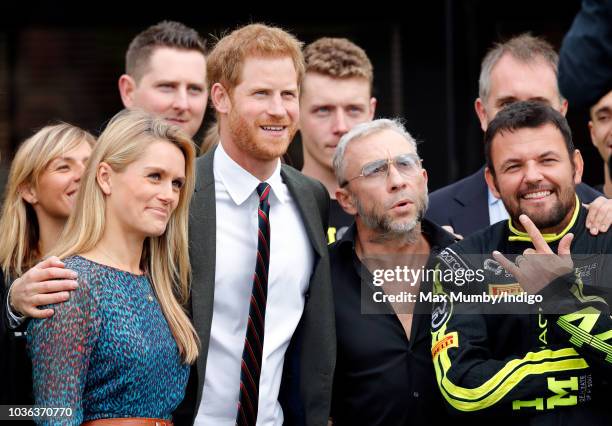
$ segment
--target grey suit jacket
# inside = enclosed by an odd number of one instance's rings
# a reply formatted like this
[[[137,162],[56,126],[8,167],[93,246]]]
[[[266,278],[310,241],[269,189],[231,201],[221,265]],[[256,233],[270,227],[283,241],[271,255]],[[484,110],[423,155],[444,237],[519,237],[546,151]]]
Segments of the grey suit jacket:
[[[336,354],[336,342],[332,293],[326,237],[329,198],[322,184],[304,176],[293,168],[283,165],[281,175],[298,207],[315,254],[314,267],[311,276],[304,312],[287,352],[280,397],[286,424],[326,425],[330,410],[331,390]],[[214,150],[197,160],[197,181],[190,211],[190,227],[189,231],[190,257],[193,273],[191,306],[194,325],[201,341],[200,355],[192,371],[191,386],[197,386],[192,415],[197,412],[202,396],[213,312],[216,246],[216,211],[213,166]],[[292,237],[287,229],[287,237]]]

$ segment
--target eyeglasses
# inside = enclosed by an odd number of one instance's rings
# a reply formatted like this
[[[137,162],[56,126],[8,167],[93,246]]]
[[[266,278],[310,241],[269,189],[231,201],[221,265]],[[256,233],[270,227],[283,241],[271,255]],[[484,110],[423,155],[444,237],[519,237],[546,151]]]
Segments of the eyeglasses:
[[[420,171],[422,160],[415,154],[403,154],[391,159],[383,159],[374,161],[367,164],[362,168],[361,174],[345,181],[339,187],[344,187],[354,180],[363,177],[367,179],[383,178],[387,178],[390,170],[390,165],[393,164],[396,170],[402,175],[406,177],[411,177],[416,175]]]

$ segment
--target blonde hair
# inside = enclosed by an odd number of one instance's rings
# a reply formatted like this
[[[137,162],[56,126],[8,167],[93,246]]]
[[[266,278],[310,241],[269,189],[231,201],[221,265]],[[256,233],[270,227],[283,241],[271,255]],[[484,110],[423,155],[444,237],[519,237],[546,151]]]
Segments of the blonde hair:
[[[21,192],[25,185],[38,186],[39,179],[52,160],[77,147],[84,141],[93,147],[96,138],[86,131],[67,123],[60,123],[44,127],[22,143],[17,152],[12,162],[6,187],[0,220],[0,262],[5,278],[20,276],[26,270],[33,266],[43,253],[38,253],[39,231],[39,224],[32,205],[23,199]]]
[[[209,89],[216,83],[221,83],[229,93],[240,83],[243,66],[247,57],[290,57],[293,62],[298,78],[298,86],[301,82],[304,74],[304,61],[301,49],[302,43],[292,35],[280,28],[259,24],[250,24],[236,30],[219,40],[207,58],[207,73],[209,80]]]
[[[97,171],[100,163],[105,162],[116,172],[121,173],[130,164],[138,159],[152,142],[162,140],[169,142],[179,148],[185,157],[185,181],[177,207],[170,218],[165,233],[160,236],[145,238],[141,260],[141,265],[151,279],[152,285],[183,360],[188,363],[193,363],[198,355],[198,337],[183,307],[189,300],[189,284],[191,272],[188,249],[188,218],[189,206],[195,183],[195,148],[193,142],[180,128],[168,124],[163,120],[139,110],[124,110],[114,116],[99,138],[82,179],[75,209],[79,214],[71,215],[58,244],[53,251],[58,257],[63,258],[92,250],[102,238],[105,227],[105,196],[97,182]]]

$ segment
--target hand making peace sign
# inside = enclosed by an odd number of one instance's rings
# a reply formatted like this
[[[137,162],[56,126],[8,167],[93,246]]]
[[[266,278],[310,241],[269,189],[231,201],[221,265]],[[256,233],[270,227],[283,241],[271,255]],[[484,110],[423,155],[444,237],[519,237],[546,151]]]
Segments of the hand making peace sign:
[[[516,258],[515,263],[509,260],[499,251],[493,251],[493,258],[517,279],[524,291],[530,294],[537,293],[557,278],[573,271],[573,263],[570,250],[573,234],[566,234],[559,243],[557,253],[553,252],[536,226],[527,215],[523,214],[518,218],[532,240],[534,248],[529,248]]]

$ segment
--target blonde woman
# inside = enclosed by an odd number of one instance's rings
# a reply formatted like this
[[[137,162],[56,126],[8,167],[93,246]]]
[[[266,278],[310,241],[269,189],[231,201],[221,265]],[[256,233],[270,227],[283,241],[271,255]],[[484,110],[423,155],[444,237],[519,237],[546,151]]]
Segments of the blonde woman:
[[[41,424],[156,424],[170,424],[171,413],[182,400],[189,373],[189,366],[197,357],[198,347],[196,334],[183,308],[189,294],[188,282],[190,274],[187,240],[188,209],[194,185],[194,164],[195,152],[192,142],[180,129],[142,112],[125,110],[113,118],[98,140],[82,182],[74,215],[69,220],[54,253],[64,260],[66,267],[77,272],[79,285],[67,302],[55,306],[55,313],[51,318],[31,321],[29,328],[29,349],[32,357],[35,403],[48,407],[71,407],[70,416],[37,418]]]
[[[0,316],[2,324],[0,336],[0,374],[3,384],[0,390],[0,405],[32,404],[31,372],[25,348],[24,329],[10,330],[4,323],[7,319],[4,293],[10,282],[35,265],[55,244],[74,206],[82,175],[95,139],[90,133],[66,123],[61,123],[44,127],[21,144],[12,162],[6,187],[0,220],[0,299],[2,306]],[[65,293],[56,295],[58,301],[64,300]]]

